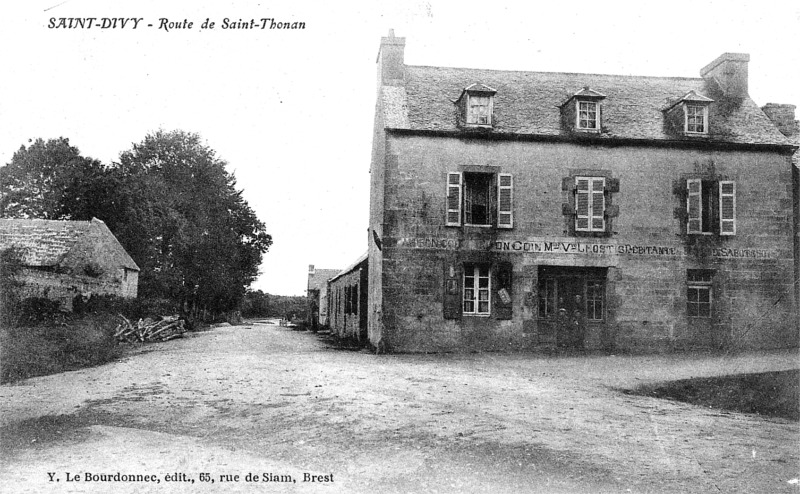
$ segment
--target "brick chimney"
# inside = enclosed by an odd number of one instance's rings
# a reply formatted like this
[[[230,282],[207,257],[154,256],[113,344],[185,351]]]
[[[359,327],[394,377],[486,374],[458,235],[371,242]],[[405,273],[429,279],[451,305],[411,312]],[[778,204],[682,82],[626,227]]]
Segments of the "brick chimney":
[[[310,264],[309,267],[309,276],[313,276],[315,273],[315,266],[312,264]]]
[[[378,67],[378,81],[379,85],[398,86],[403,84],[405,80],[404,61],[404,56],[405,38],[401,38],[395,37],[393,29],[390,29],[388,37],[382,37],[379,51],[377,59]]]
[[[767,103],[762,109],[767,116],[776,126],[781,133],[788,137],[796,135],[800,132],[800,126],[795,118],[795,113],[796,105],[786,104]]]
[[[740,53],[724,53],[712,62],[701,69],[700,76],[707,80],[714,80],[722,91],[725,97],[740,100],[748,97],[748,63],[750,58],[748,54]]]

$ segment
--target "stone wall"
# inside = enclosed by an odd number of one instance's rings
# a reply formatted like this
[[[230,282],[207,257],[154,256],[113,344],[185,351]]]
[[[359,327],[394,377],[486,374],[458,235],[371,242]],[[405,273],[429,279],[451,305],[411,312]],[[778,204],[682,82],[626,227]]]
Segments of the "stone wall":
[[[796,346],[798,341],[793,292],[793,253],[792,171],[789,157],[778,152],[735,149],[694,149],[612,146],[388,135],[385,165],[380,181],[373,176],[373,188],[383,183],[382,251],[369,259],[382,273],[373,273],[369,281],[381,281],[380,287],[372,286],[371,304],[382,313],[383,340],[394,351],[420,351],[463,349],[522,349],[534,347],[539,324],[535,302],[538,266],[590,266],[607,268],[605,324],[592,328],[586,338],[589,347],[600,347],[604,337],[617,349],[649,351],[699,347],[762,348]],[[446,174],[472,168],[514,174],[514,229],[445,226]],[[443,305],[448,266],[475,261],[494,263],[507,262],[513,266],[512,313],[510,319],[466,317],[445,320]],[[687,177],[708,175],[736,182],[736,236],[687,235],[685,224],[686,193],[681,188]],[[570,233],[571,216],[564,213],[572,192],[564,186],[564,179],[577,174],[603,172],[619,180],[619,191],[611,193],[617,210],[608,236],[578,237]],[[687,269],[714,269],[712,319],[704,322],[687,317],[686,298]]]

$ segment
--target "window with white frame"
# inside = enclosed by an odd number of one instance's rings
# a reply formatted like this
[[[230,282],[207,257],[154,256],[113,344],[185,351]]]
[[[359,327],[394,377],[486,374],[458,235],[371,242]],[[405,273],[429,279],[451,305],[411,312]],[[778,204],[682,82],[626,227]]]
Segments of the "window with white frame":
[[[577,129],[591,130],[595,130],[600,128],[599,122],[598,103],[591,101],[578,101],[577,124]]]
[[[492,105],[492,96],[483,94],[469,94],[467,104],[467,124],[482,125],[491,125]]]
[[[489,265],[485,264],[465,264],[464,269],[463,292],[463,313],[466,315],[489,315],[491,311],[491,270]]]
[[[697,179],[687,179],[687,234],[710,234],[717,233],[721,235],[736,235],[736,185],[734,181],[719,180]]]
[[[697,105],[685,104],[685,132],[693,134],[706,134],[708,131],[707,120],[708,122],[708,107],[705,105]]]
[[[605,209],[606,205],[605,194],[605,177],[575,177],[575,230],[583,232],[603,232],[606,230],[605,218]]]
[[[692,317],[709,318],[712,314],[712,287],[713,271],[702,269],[689,269],[687,272],[687,316]]]

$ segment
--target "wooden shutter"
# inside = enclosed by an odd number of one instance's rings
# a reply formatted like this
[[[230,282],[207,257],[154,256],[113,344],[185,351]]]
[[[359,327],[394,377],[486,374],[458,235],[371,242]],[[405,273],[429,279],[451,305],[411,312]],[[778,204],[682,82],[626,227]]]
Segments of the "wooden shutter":
[[[492,297],[494,308],[495,319],[506,320],[512,319],[513,311],[512,282],[512,275],[513,267],[510,262],[499,262],[494,269],[493,292]]]
[[[590,195],[590,184],[588,178],[579,177],[575,181],[576,185],[575,192],[576,226],[576,231],[589,231],[590,229],[589,209]]]
[[[462,208],[462,174],[459,172],[452,172],[448,173],[447,194],[447,211],[446,226],[461,226]]]
[[[687,179],[687,229],[687,233],[691,234],[702,233],[702,181],[699,179]]]
[[[731,181],[719,181],[719,187],[720,235],[736,235],[736,212],[735,189],[735,182]]]
[[[591,230],[594,231],[605,231],[605,178],[591,178],[591,196],[592,200],[590,206]]]
[[[462,299],[463,269],[462,264],[452,261],[445,261],[443,277],[444,282],[443,291],[443,315],[444,319],[461,319],[462,315],[463,300]]]
[[[605,231],[605,179],[601,177],[577,177],[575,193],[576,199],[576,231]]]
[[[513,178],[511,174],[499,174],[498,187],[498,213],[497,228],[513,228]]]

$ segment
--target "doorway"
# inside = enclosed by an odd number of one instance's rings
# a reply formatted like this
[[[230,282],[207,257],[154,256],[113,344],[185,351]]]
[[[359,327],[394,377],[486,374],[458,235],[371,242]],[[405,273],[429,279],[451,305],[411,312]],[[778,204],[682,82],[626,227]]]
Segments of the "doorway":
[[[539,329],[539,341],[566,350],[581,350],[585,348],[588,333],[591,326],[605,324],[605,294],[606,268],[588,268],[540,266],[538,271]]]

